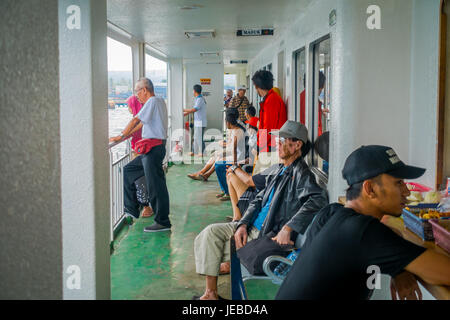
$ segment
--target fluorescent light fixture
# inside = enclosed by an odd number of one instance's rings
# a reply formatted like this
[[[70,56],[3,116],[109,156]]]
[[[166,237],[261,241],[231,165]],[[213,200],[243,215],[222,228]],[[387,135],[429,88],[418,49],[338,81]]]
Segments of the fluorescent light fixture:
[[[222,64],[222,62],[206,62],[206,64]]]
[[[186,31],[184,32],[187,38],[190,39],[211,39],[215,37],[215,30],[189,30],[191,31]]]
[[[205,57],[219,57],[219,52],[200,52],[200,56]]]
[[[195,5],[188,5],[180,7],[181,10],[191,10],[198,9],[204,7],[201,5],[197,5],[193,4]]]

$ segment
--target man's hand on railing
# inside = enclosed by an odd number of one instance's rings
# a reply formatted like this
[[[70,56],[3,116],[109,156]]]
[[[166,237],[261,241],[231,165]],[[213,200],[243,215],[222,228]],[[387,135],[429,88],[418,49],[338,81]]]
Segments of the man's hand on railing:
[[[117,136],[115,137],[111,137],[109,140],[110,143],[120,142],[123,138],[123,136]]]

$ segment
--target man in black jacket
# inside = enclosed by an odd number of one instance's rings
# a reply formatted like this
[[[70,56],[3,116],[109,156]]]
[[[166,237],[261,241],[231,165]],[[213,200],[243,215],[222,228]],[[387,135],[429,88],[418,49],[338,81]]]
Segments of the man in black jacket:
[[[203,300],[214,300],[219,298],[217,291],[217,279],[221,262],[229,261],[230,255],[229,240],[234,234],[237,250],[248,242],[273,231],[277,235],[271,239],[281,245],[293,244],[298,233],[303,234],[312,220],[315,213],[328,204],[327,193],[317,183],[314,175],[308,167],[303,158],[309,150],[308,134],[305,125],[292,121],[287,121],[279,131],[271,133],[278,136],[278,149],[281,162],[279,169],[274,171],[267,177],[266,186],[251,203],[241,220],[237,222],[213,224],[204,229],[196,238],[194,246],[196,267],[197,273],[206,275],[206,289],[204,295],[199,298]]]

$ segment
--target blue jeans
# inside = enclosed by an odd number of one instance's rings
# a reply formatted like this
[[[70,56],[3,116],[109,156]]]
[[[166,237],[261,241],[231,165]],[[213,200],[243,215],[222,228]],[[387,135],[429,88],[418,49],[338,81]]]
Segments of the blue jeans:
[[[231,162],[221,161],[216,161],[215,164],[215,171],[217,175],[219,184],[221,189],[225,194],[229,195],[229,192],[227,184],[226,174],[227,166],[231,166],[232,164]]]

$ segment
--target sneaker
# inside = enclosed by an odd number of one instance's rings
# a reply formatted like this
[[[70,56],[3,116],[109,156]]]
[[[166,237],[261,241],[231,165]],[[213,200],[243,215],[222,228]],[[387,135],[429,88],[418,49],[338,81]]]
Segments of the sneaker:
[[[168,227],[159,224],[155,222],[153,225],[145,227],[144,230],[144,232],[153,232],[168,231],[172,228]]]

